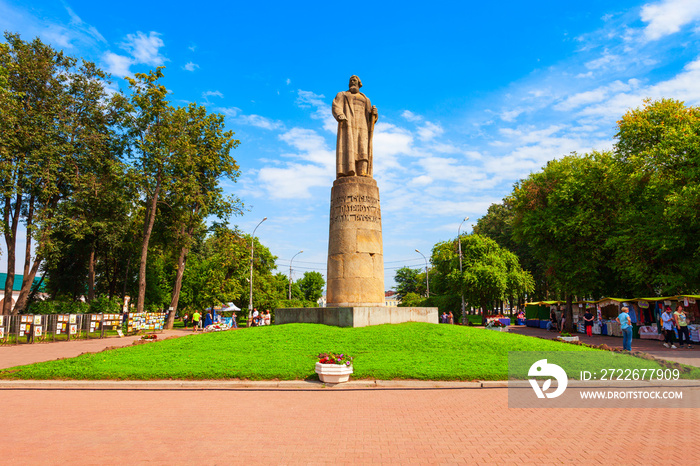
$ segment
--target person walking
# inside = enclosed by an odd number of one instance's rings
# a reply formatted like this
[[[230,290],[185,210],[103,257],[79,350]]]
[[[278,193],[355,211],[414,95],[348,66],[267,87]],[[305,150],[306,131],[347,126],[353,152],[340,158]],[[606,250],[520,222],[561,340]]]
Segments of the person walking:
[[[666,306],[665,311],[661,316],[662,326],[665,338],[664,347],[669,348],[676,349],[676,346],[674,344],[674,338],[675,334],[674,330],[676,323],[673,315],[670,306]]]
[[[681,304],[678,304],[674,317],[679,337],[679,344],[680,348],[684,348],[684,344],[687,344],[687,348],[693,348],[690,341],[689,332],[686,314]]]
[[[454,316],[452,312],[450,311],[448,314],[448,323],[450,324],[454,324]]]
[[[192,316],[193,332],[196,332],[199,326],[201,318],[201,314],[196,310],[193,314]]]
[[[592,335],[592,328],[594,319],[593,315],[588,308],[586,311],[584,314],[583,318],[587,336],[591,337]]]
[[[189,315],[186,313],[185,313],[182,319],[183,321],[184,327],[186,330],[188,323]]]
[[[623,340],[623,349],[627,351],[631,351],[632,333],[631,320],[628,311],[628,307],[622,307],[621,312],[616,319],[618,323],[620,323],[622,332]]]

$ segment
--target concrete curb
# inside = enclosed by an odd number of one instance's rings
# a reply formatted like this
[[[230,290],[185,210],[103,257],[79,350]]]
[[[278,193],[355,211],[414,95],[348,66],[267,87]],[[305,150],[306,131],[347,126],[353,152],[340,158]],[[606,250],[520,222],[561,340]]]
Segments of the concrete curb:
[[[148,381],[123,381],[101,380],[88,381],[82,380],[5,380],[0,382],[0,390],[296,390],[317,390],[334,389],[338,390],[357,389],[418,389],[468,389],[491,388],[507,388],[507,381],[499,385],[492,382],[430,381],[408,380],[354,380],[340,384],[326,384],[316,381],[293,380],[289,381],[216,381],[212,380],[198,381],[172,380]]]

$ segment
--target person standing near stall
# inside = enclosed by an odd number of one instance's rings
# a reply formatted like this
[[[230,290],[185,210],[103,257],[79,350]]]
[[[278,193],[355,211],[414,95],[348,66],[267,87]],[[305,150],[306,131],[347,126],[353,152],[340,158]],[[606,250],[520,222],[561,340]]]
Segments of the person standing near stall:
[[[681,304],[678,304],[674,317],[679,337],[679,344],[680,348],[684,348],[684,341],[688,348],[692,348],[689,333],[688,325],[687,321],[687,317],[683,308]]]
[[[192,316],[193,332],[196,332],[199,326],[200,321],[201,319],[201,315],[198,310],[195,310],[195,311]]]
[[[672,343],[674,343],[674,328],[676,324],[670,306],[666,306],[665,311],[661,316],[662,326],[665,337],[664,346],[668,348],[676,349],[676,346]]]
[[[594,318],[593,314],[592,314],[588,308],[587,308],[585,313],[584,314],[583,318],[587,336],[591,337],[592,335],[592,329]]]
[[[622,307],[621,312],[616,319],[618,323],[620,323],[622,332],[623,340],[623,349],[627,351],[631,351],[632,333],[631,320],[628,311],[628,307]]]

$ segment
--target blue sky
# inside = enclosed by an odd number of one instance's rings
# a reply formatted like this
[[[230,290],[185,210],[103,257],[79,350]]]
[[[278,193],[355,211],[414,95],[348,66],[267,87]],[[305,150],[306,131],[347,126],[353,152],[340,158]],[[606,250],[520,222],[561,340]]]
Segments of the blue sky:
[[[435,242],[455,238],[462,218],[470,217],[461,230],[467,232],[492,203],[498,202],[511,191],[514,182],[541,168],[548,161],[571,152],[612,149],[616,122],[628,108],[639,107],[645,97],[681,99],[690,105],[700,105],[700,0],[562,2],[558,1],[446,2],[375,2],[370,4],[339,2],[121,2],[99,5],[92,1],[0,1],[0,29],[20,33],[26,41],[37,37],[70,54],[94,61],[114,76],[115,87],[125,89],[124,76],[164,65],[165,81],[175,105],[196,101],[226,116],[227,125],[242,143],[233,153],[241,166],[242,178],[225,188],[243,199],[249,211],[231,222],[249,233],[264,216],[269,219],[257,229],[257,237],[279,257],[279,270],[288,273],[291,256],[304,249],[294,261],[295,279],[308,270],[326,271],[330,188],[334,179],[336,124],[329,111],[334,94],[346,89],[350,74],[360,75],[365,93],[380,110],[374,139],[375,177],[380,189],[383,224],[386,289],[391,287],[395,270],[402,266],[420,267],[425,263],[415,248],[428,255]]]

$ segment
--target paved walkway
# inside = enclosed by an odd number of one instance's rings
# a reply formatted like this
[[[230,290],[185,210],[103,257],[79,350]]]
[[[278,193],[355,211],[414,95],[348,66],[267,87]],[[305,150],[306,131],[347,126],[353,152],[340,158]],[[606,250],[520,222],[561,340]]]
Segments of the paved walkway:
[[[700,344],[695,344],[692,349],[684,348],[671,349],[663,347],[663,341],[656,340],[634,339],[632,342],[632,351],[639,351],[647,353],[658,359],[663,359],[689,365],[700,367]],[[598,345],[605,344],[612,348],[622,348],[623,337],[596,335],[589,337],[585,334],[576,333],[572,333],[572,335],[578,336],[581,342],[593,345]],[[550,339],[556,339],[557,332],[549,331],[542,329],[523,326],[509,326],[509,332],[523,335],[540,337]]]
[[[236,464],[561,464],[697,464],[699,409],[508,409],[506,389],[395,389],[343,390],[335,389],[307,390],[2,390],[4,431],[0,437],[3,448],[0,464],[148,464],[152,465],[195,464],[217,465]],[[671,439],[676,448],[659,439]]]
[[[99,339],[77,340],[0,346],[0,369],[58,359],[76,357],[83,353],[95,353],[110,348],[129,346],[135,341],[141,338],[141,336],[127,336],[122,338],[114,337]],[[192,330],[177,329],[163,331],[157,334],[159,340],[167,338],[184,336],[193,334]]]
[[[110,382],[6,381],[0,387],[3,402],[0,464],[208,464],[506,464],[697,464],[699,409],[508,409],[507,391],[502,382],[488,383],[385,381],[356,381],[346,387],[322,388],[319,383],[295,382],[216,383],[212,382],[163,381],[156,384]],[[131,344],[137,337],[0,347],[1,367],[64,357],[72,357],[84,352]],[[593,337],[596,344],[603,342],[611,346],[620,338]],[[164,333],[162,337],[191,335],[182,329]],[[665,437],[686,448],[672,448],[659,441]],[[541,334],[533,329],[517,328],[514,333]]]

